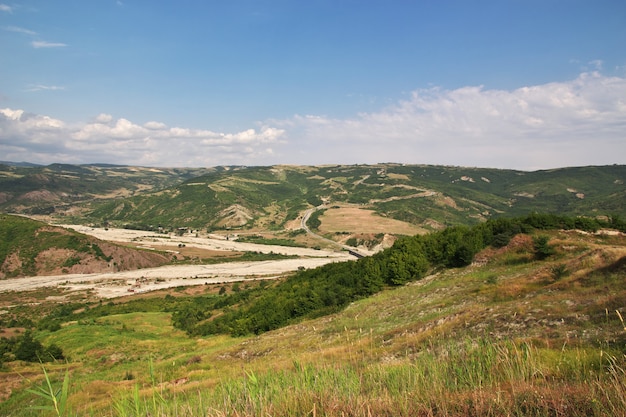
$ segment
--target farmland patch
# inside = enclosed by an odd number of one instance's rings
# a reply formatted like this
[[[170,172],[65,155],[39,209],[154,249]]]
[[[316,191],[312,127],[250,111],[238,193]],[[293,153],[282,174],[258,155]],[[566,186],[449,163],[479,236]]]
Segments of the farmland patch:
[[[324,233],[336,233],[340,232],[361,233],[383,233],[407,235],[424,234],[425,230],[413,224],[393,219],[383,217],[378,215],[372,210],[364,209],[356,207],[342,207],[338,208],[330,208],[320,217],[321,223],[320,230]]]

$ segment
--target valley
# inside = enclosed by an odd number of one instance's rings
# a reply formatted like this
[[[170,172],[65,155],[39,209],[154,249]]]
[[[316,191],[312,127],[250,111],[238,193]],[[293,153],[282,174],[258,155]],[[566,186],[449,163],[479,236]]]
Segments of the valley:
[[[391,285],[368,297],[358,298],[332,314],[304,316],[274,330],[242,335],[188,333],[175,326],[199,313],[193,306],[200,302],[240,303],[243,298],[258,299],[281,285],[263,285],[257,280],[246,281],[252,286],[237,293],[231,284],[199,285],[200,292],[162,291],[86,303],[74,300],[48,311],[43,306],[60,300],[45,293],[27,309],[47,312],[48,318],[62,323],[56,330],[38,330],[38,339],[47,344],[61,345],[67,360],[43,364],[54,388],[68,381],[66,405],[78,415],[172,415],[247,416],[268,414],[331,415],[426,415],[434,408],[446,410],[443,416],[526,414],[530,408],[539,416],[557,411],[564,416],[607,416],[626,409],[623,360],[626,332],[622,318],[626,293],[626,238],[622,233],[545,230],[538,231],[549,239],[552,254],[542,260],[535,258],[532,235],[518,234],[503,247],[486,247],[475,255],[472,265],[428,271],[428,275],[403,285]],[[46,404],[23,390],[46,385],[40,364],[9,360],[0,373],[0,411],[5,415],[36,416],[38,411],[33,407]],[[212,310],[207,322],[216,320],[237,308],[233,303]],[[297,279],[293,285],[319,291],[312,283]],[[363,261],[351,261],[348,267],[360,270]],[[135,230],[124,238],[130,241],[138,237]],[[223,296],[216,293],[220,285],[227,289]],[[278,298],[270,308],[282,309]],[[25,305],[11,309],[26,313]],[[468,395],[477,401],[467,403]]]
[[[626,281],[625,166],[584,167],[532,172],[439,166],[380,164],[368,166],[328,166],[218,167],[199,171],[106,166],[0,167],[0,375],[0,414],[10,416],[84,416],[236,416],[281,415],[370,416],[377,415],[462,417],[468,415],[605,416],[626,414]],[[52,398],[66,406],[61,414],[50,407]]]
[[[197,237],[193,235],[145,234],[147,232],[124,229],[102,229],[76,225],[57,225],[103,240],[147,250],[166,251],[180,255],[181,251],[193,251],[196,257],[208,252],[212,258],[228,257],[229,253],[242,253],[246,252],[282,254],[293,259],[270,260],[251,262],[236,262],[209,264],[199,263],[136,269],[130,271],[53,275],[14,278],[0,281],[0,292],[18,292],[57,286],[63,289],[68,297],[75,299],[83,292],[85,299],[100,298],[112,298],[176,287],[242,282],[247,280],[276,279],[287,273],[303,269],[315,268],[330,262],[339,262],[354,259],[348,252],[248,243],[242,243],[216,235],[209,237]]]

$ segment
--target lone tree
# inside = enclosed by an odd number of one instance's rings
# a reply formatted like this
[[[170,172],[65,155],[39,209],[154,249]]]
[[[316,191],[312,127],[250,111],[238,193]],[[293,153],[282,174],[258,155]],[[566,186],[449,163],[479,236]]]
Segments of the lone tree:
[[[535,253],[535,257],[540,260],[543,260],[555,253],[555,250],[553,246],[549,244],[549,237],[544,235],[540,235],[533,238],[534,249]]]
[[[38,341],[33,338],[30,330],[27,330],[24,334],[21,339],[18,343],[15,350],[15,358],[23,361],[34,362],[38,361],[42,354],[44,350],[42,344]]]

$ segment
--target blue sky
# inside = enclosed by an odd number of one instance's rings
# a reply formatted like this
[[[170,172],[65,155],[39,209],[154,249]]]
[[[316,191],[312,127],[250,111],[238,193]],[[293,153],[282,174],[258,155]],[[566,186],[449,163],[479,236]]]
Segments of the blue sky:
[[[0,1],[0,160],[81,163],[100,162],[157,166],[190,166],[401,162],[524,169],[626,163],[626,3],[622,0],[379,1],[365,0],[265,0],[198,1],[98,0]]]

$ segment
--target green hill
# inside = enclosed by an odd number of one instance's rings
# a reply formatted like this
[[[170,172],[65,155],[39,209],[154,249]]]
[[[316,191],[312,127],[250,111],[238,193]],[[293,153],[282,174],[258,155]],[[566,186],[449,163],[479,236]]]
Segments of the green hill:
[[[317,166],[221,167],[202,169],[153,168],[105,165],[72,165],[55,164],[47,166],[16,166],[0,165],[0,211],[70,217],[75,221],[116,224],[145,228],[161,226],[171,228],[184,227],[215,230],[248,229],[282,231],[306,209],[324,204],[328,207],[349,207],[373,210],[380,216],[403,221],[427,230],[437,230],[448,225],[473,224],[499,216],[517,216],[535,212],[569,215],[602,216],[626,216],[626,165],[576,167],[533,172],[465,167],[397,164]]]
[[[71,214],[79,206],[81,221],[147,228],[160,226],[215,229],[287,230],[306,209],[323,205],[314,217],[320,232],[335,239],[365,239],[356,223],[342,220],[341,213],[373,212],[379,217],[362,217],[372,224],[392,219],[433,233],[399,237],[391,247],[364,259],[302,271],[272,282],[251,280],[240,284],[203,285],[188,293],[183,288],[112,301],[58,303],[54,289],[43,289],[34,294],[0,294],[0,415],[15,416],[55,415],[128,416],[386,415],[401,416],[528,416],[626,416],[626,240],[624,232],[626,166],[582,167],[533,172],[455,167],[385,164],[373,166],[275,167],[223,167],[202,171],[170,171],[108,166],[3,167],[0,190],[4,210]],[[128,265],[138,251],[121,255],[119,247],[24,218],[0,214],[0,256],[3,278]],[[47,355],[45,369],[20,354],[30,346],[32,352]],[[30,199],[50,192],[60,203]],[[72,412],[55,412],[50,395]],[[66,374],[67,390],[59,390]]]
[[[212,169],[164,168],[153,168],[107,165],[85,165],[53,164],[45,166],[21,164],[13,165],[0,163],[0,211],[27,214],[64,214],[80,205],[96,200],[116,198],[169,187],[191,177],[210,171]]]

